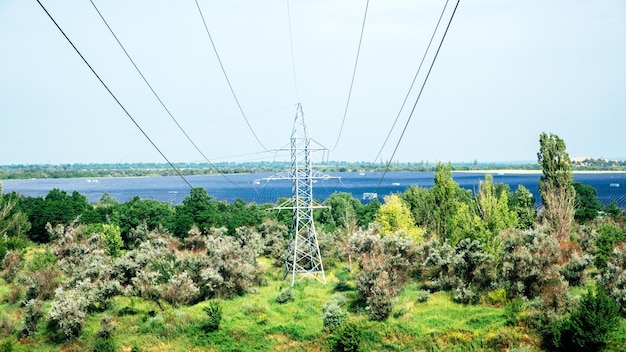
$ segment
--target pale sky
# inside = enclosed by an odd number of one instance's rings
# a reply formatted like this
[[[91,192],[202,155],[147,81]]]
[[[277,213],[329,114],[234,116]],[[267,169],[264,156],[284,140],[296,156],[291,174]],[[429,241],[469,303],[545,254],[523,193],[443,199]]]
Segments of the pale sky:
[[[540,132],[552,132],[564,139],[571,157],[626,158],[626,0],[462,0],[394,160],[402,162],[455,162],[536,161]],[[288,153],[272,151],[288,146],[297,104],[301,102],[311,137],[331,150],[335,146],[347,102],[366,0],[198,0],[221,59],[244,114],[267,151],[255,140],[230,91],[193,0],[93,0],[106,20],[171,112],[210,161],[288,160]],[[165,162],[89,70],[35,0],[1,0],[0,9],[0,164],[140,162]],[[446,1],[440,0],[371,0],[352,93],[342,134],[329,160],[374,162],[402,103]],[[115,41],[89,1],[63,0],[40,0],[131,115],[172,162],[204,162],[203,157],[196,151],[156,100]],[[428,57],[422,74],[381,157],[386,161],[391,157],[430,62]],[[445,23],[456,1],[451,0]],[[320,161],[323,155],[314,152],[314,160]]]

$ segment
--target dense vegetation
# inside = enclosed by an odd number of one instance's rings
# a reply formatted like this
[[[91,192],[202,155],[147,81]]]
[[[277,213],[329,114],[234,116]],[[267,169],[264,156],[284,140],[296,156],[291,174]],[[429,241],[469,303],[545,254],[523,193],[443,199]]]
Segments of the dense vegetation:
[[[330,208],[316,210],[315,219],[328,285],[304,277],[292,287],[284,280],[282,267],[292,214],[239,200],[229,204],[213,200],[203,188],[194,188],[180,206],[137,198],[122,204],[105,194],[96,205],[89,204],[83,195],[54,189],[44,197],[24,197],[12,192],[0,196],[0,351],[63,351],[320,350],[352,351],[363,350],[452,350],[530,351],[541,350],[621,350],[626,348],[626,214],[614,204],[603,207],[597,200],[592,186],[573,183],[572,166],[563,141],[557,135],[541,134],[538,163],[543,173],[539,186],[544,208],[535,210],[531,192],[522,186],[512,190],[487,175],[475,194],[460,187],[452,178],[452,165],[436,164],[433,188],[414,187],[366,205],[346,193],[335,193],[323,203]]]
[[[72,164],[50,165],[0,165],[0,179],[63,178],[88,177],[130,177],[153,176],[174,176],[178,175],[169,164],[161,163],[131,163],[129,164]],[[175,163],[176,168],[184,175],[201,175],[246,173],[279,172],[291,167],[289,162],[273,162],[262,161],[241,163],[223,162],[210,164],[206,163]],[[352,162],[325,162],[315,164],[314,168],[322,172],[371,171],[385,171],[388,163]],[[535,163],[481,163],[476,161],[469,163],[455,163],[450,165],[453,171],[510,169],[515,170],[540,170],[540,166]],[[626,171],[626,160],[586,159],[572,162],[573,169],[580,171]],[[389,171],[434,171],[437,164],[423,162],[405,163],[395,162],[389,165]]]

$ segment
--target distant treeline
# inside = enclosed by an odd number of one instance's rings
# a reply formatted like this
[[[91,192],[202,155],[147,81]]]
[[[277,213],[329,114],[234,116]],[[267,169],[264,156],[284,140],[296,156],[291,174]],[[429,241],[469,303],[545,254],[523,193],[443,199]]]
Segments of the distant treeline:
[[[174,176],[178,174],[167,163],[127,163],[105,164],[77,164],[30,164],[4,165],[0,166],[0,179],[63,178],[98,177],[132,177],[155,176]],[[290,168],[290,162],[278,162],[260,161],[258,162],[223,162],[210,164],[206,163],[175,163],[176,168],[184,175],[200,175],[250,173],[277,172]],[[388,163],[330,161],[313,165],[314,169],[323,172],[330,172],[385,171]],[[505,169],[520,170],[541,170],[537,163],[519,163],[514,162],[494,163],[481,163],[475,161],[470,163],[451,163],[452,171],[460,171],[501,170]],[[621,161],[601,159],[586,159],[579,161],[572,161],[572,168],[576,171],[626,171],[626,160]],[[389,166],[389,171],[434,171],[436,163],[423,161],[410,163],[394,162]]]

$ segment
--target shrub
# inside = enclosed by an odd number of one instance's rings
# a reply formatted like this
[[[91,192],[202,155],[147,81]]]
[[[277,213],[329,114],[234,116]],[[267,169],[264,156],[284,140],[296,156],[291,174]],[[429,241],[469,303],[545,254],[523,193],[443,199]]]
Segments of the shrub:
[[[13,332],[15,328],[15,323],[9,318],[3,314],[0,317],[0,339],[3,338],[10,336]]]
[[[47,300],[53,297],[55,290],[58,285],[58,279],[60,273],[57,269],[51,268],[45,268],[40,271],[34,272],[26,278],[26,300],[35,299]]]
[[[336,300],[332,299],[326,303],[322,307],[322,316],[324,329],[328,331],[334,331],[341,326],[344,322],[347,316],[347,312],[341,308],[339,304]]]
[[[619,307],[601,288],[595,295],[590,291],[582,298],[578,310],[574,311],[568,319],[559,320],[553,323],[550,327],[549,334],[543,338],[549,338],[548,344],[560,349],[588,351],[597,351],[604,345],[610,331],[616,328],[619,320]]]
[[[82,330],[86,317],[86,309],[87,301],[83,294],[76,290],[65,291],[61,288],[56,290],[55,298],[53,302],[49,313],[50,327],[55,330],[59,330],[64,334],[66,338],[73,338],[79,336]]]
[[[334,285],[333,290],[335,292],[342,292],[349,291],[354,289],[347,281],[341,280]]]
[[[419,303],[425,303],[430,298],[431,294],[432,293],[428,290],[418,290],[416,296],[416,302]]]
[[[456,288],[454,291],[453,301],[457,303],[464,304],[469,304],[476,303],[478,296],[471,288],[470,286],[461,286],[463,287]]]
[[[500,288],[487,292],[487,297],[488,303],[494,305],[498,305],[500,306],[505,304],[507,299],[507,294],[506,289],[502,288]]]
[[[96,352],[115,352],[118,350],[116,345],[112,339],[97,338],[94,344],[93,351]]]
[[[577,253],[573,253],[571,258],[569,262],[562,266],[561,271],[562,275],[568,282],[572,286],[579,286],[585,279],[586,269],[592,265],[593,259],[591,255],[585,254],[581,256]]]
[[[200,291],[196,284],[191,280],[186,272],[183,272],[172,277],[165,286],[163,292],[163,298],[168,302],[174,306],[177,306],[181,304],[188,304],[196,300]]]
[[[101,323],[100,329],[98,332],[98,336],[94,344],[93,352],[113,352],[118,351],[114,341],[111,337],[115,327],[112,321],[112,317],[109,315],[104,315],[101,320],[100,325]]]
[[[9,291],[6,296],[6,301],[11,304],[14,304],[20,300],[24,291],[23,286],[19,285],[12,285],[9,290]]]
[[[20,253],[17,251],[8,251],[4,257],[2,264],[4,270],[1,276],[7,283],[12,283],[16,276],[19,268],[22,261]]]
[[[26,302],[24,306],[23,321],[24,319],[24,335],[30,336],[36,332],[37,326],[39,322],[43,316],[42,303],[39,299],[31,299]]]
[[[45,251],[41,252],[35,252],[32,258],[28,263],[28,267],[31,272],[39,271],[43,269],[51,267],[57,262],[57,258],[50,250],[46,249]]]
[[[202,325],[202,330],[206,332],[210,332],[217,331],[219,327],[222,317],[222,307],[220,303],[216,301],[209,301],[207,306],[204,307],[203,310],[207,315]]]
[[[346,321],[339,329],[336,335],[335,351],[340,352],[356,352],[358,351],[361,340],[363,334],[361,326],[357,323],[353,321]]]
[[[280,291],[278,295],[276,296],[275,301],[280,304],[283,304],[289,302],[295,301],[295,294],[292,288],[290,287]]]
[[[14,350],[13,347],[13,343],[12,341],[7,339],[7,340],[2,341],[2,343],[0,343],[0,352],[11,352]]]
[[[619,304],[624,312],[626,312],[626,243],[621,243],[616,245],[612,252],[604,273],[598,276],[600,282],[613,299]]]
[[[109,315],[104,315],[101,319],[101,325],[99,333],[98,331],[98,336],[103,339],[109,339],[111,336],[114,330],[115,326],[112,321],[112,317]]]
[[[368,313],[371,319],[377,321],[383,321],[387,319],[391,313],[393,308],[393,297],[395,296],[389,275],[386,271],[382,271],[372,287],[370,294],[366,298]]]

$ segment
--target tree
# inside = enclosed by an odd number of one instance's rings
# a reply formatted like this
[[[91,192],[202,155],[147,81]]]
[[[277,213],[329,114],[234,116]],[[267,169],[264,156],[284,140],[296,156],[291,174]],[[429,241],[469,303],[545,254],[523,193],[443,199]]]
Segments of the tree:
[[[556,135],[552,134],[541,133],[540,138],[540,150],[538,154],[538,162],[541,167],[543,174],[539,182],[539,190],[543,201],[544,209],[543,216],[551,231],[561,243],[569,239],[571,232],[574,215],[574,209],[575,191],[572,185],[573,181],[573,176],[571,163],[564,141]]]
[[[145,224],[150,232],[159,226],[166,226],[171,223],[174,213],[172,208],[166,203],[153,200],[143,200],[137,196],[125,203],[115,207],[111,218],[111,222],[118,225],[121,229],[121,235],[127,248],[132,240],[129,240],[131,230]]]
[[[515,191],[511,200],[512,205],[511,208],[517,213],[518,221],[518,227],[522,229],[528,229],[532,227],[535,222],[536,216],[535,204],[535,200],[531,192],[527,188],[520,184]]]
[[[404,193],[401,196],[403,200],[409,207],[414,220],[417,226],[426,226],[428,222],[430,214],[434,206],[434,201],[432,193],[429,189],[420,187],[413,185],[406,189]]]
[[[208,194],[203,187],[191,188],[190,195],[183,200],[183,204],[177,206],[175,211],[176,215],[172,230],[177,237],[183,238],[187,236],[188,232],[194,224],[202,231],[206,232],[211,228],[218,228],[226,225],[224,215],[226,214],[227,206],[225,203],[215,201]]]
[[[363,206],[360,201],[352,196],[352,194],[345,192],[335,192],[322,203],[330,209],[321,211],[319,218],[327,232],[331,232],[337,228],[344,230],[348,230],[357,223],[357,215]]]
[[[75,191],[70,195],[65,191],[56,188],[49,191],[45,198],[28,198],[23,201],[23,206],[27,214],[32,225],[31,229],[28,234],[31,240],[42,243],[47,243],[49,239],[45,224],[50,223],[51,225],[71,223],[78,218],[80,223],[85,224],[90,224],[103,222],[100,216],[88,202],[86,197]]]
[[[385,202],[379,209],[374,219],[381,225],[381,231],[382,235],[387,235],[397,233],[401,233],[412,238],[414,242],[420,241],[424,232],[422,229],[418,228],[415,224],[409,208],[398,195],[394,194],[384,197]]]
[[[460,203],[467,202],[472,199],[471,195],[464,191],[460,187],[452,178],[452,168],[449,163],[447,166],[442,163],[438,163],[435,169],[434,184],[431,189],[433,202],[432,212],[429,217],[429,222],[428,230],[438,236],[442,240],[453,240],[455,229],[454,223]]]
[[[508,197],[509,191],[505,188],[498,189],[493,182],[493,175],[487,174],[484,182],[480,182],[479,189],[476,199],[479,211],[486,228],[478,239],[486,248],[489,253],[496,254],[500,246],[500,243],[497,236],[502,230],[516,227],[518,222],[518,218],[515,211],[509,209],[509,204]]]
[[[578,182],[574,182],[573,186],[575,190],[575,201],[574,206],[575,210],[574,219],[581,223],[586,223],[596,218],[600,210],[602,210],[603,205],[597,198],[597,190],[592,186],[583,184]]]
[[[595,295],[590,291],[583,297],[577,310],[573,312],[569,318],[562,321],[558,321],[553,324],[551,328],[552,338],[552,344],[557,348],[561,350],[572,351],[598,351],[603,347],[608,337],[609,332],[617,328],[619,321],[619,305],[609,297],[601,287]]]

